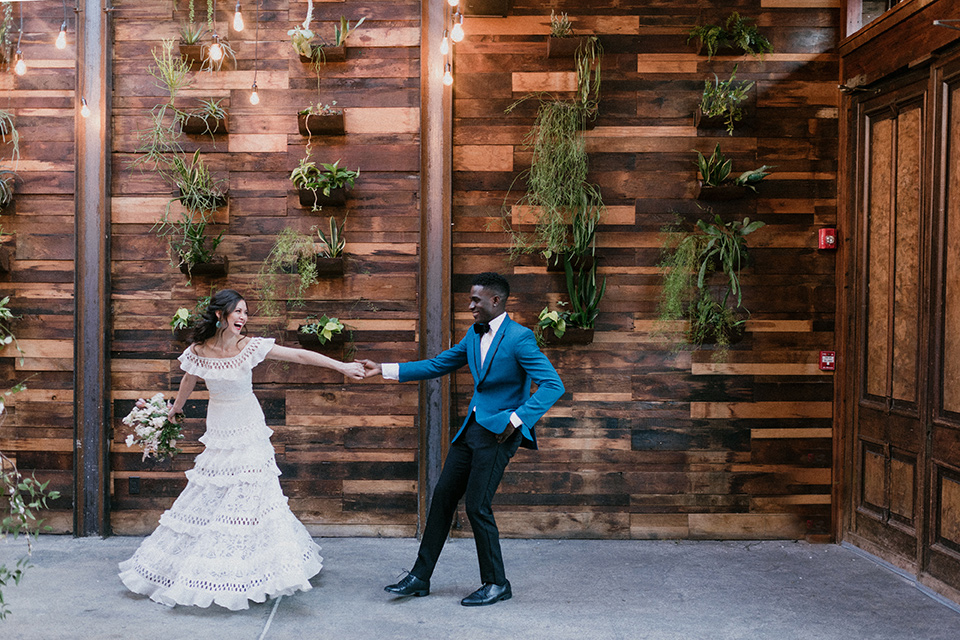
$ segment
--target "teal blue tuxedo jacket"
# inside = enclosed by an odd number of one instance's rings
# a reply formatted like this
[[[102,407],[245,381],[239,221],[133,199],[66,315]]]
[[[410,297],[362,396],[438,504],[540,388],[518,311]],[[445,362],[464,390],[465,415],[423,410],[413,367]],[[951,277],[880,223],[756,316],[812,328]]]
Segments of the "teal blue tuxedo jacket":
[[[532,449],[537,448],[534,426],[543,415],[564,393],[564,387],[554,367],[538,348],[532,331],[508,318],[503,321],[490,346],[481,369],[480,362],[480,335],[471,329],[457,345],[439,354],[432,359],[399,364],[399,378],[401,382],[434,378],[450,373],[468,363],[474,382],[474,391],[466,418],[454,438],[453,443],[461,436],[471,414],[476,412],[476,420],[481,426],[495,434],[501,434],[510,422],[510,414],[515,411],[523,423],[520,429],[522,439],[521,446]],[[531,383],[537,383],[537,392],[531,395]]]

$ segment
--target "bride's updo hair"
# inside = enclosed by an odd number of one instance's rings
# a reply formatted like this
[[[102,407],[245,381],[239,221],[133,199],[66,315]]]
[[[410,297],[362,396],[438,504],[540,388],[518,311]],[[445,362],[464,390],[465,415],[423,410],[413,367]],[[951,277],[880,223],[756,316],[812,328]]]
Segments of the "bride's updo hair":
[[[237,291],[230,289],[226,289],[216,292],[212,297],[210,303],[195,327],[193,338],[193,343],[201,343],[214,336],[224,327],[217,327],[218,318],[217,314],[219,310],[224,319],[235,310],[240,301],[246,300]]]

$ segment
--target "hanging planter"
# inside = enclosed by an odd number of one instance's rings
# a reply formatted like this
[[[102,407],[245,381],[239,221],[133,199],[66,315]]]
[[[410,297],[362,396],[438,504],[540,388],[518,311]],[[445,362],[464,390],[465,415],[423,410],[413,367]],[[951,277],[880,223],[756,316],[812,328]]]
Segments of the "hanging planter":
[[[200,262],[190,265],[184,262],[179,267],[182,273],[191,277],[196,276],[215,278],[227,276],[229,268],[229,259],[225,256],[215,256],[208,262]]]
[[[594,329],[586,329],[578,327],[573,327],[568,325],[562,336],[558,338],[553,330],[544,330],[542,336],[543,342],[547,345],[559,346],[566,345],[577,345],[592,344],[594,336]]]
[[[181,128],[184,133],[191,134],[209,134],[228,133],[228,123],[226,114],[221,118],[211,116],[187,115],[181,121]]]
[[[311,44],[311,56],[300,54],[299,58],[302,63],[309,64],[314,63],[319,64],[323,64],[327,62],[342,62],[346,61],[346,45],[333,46],[329,45]]]
[[[298,189],[299,202],[302,207],[307,207],[316,208],[324,206],[336,206],[341,207],[346,204],[346,189],[341,187],[339,188],[333,188],[329,190],[329,195],[326,195],[320,190]]]
[[[748,187],[731,183],[723,184],[716,186],[705,185],[701,179],[697,184],[694,195],[695,199],[702,201],[727,201],[745,198],[749,195],[751,191]]]
[[[343,111],[338,113],[324,114],[298,113],[298,127],[299,131],[302,136],[322,135],[341,135],[345,134],[344,117]]]
[[[193,340],[194,328],[192,327],[184,327],[184,328],[173,329],[173,336],[175,341],[182,344],[191,344]]]
[[[207,52],[206,50],[207,44],[198,43],[188,44],[180,41],[179,46],[179,50],[182,58],[192,65],[203,62],[206,58]]]
[[[584,43],[587,38],[582,36],[578,37],[558,37],[548,36],[547,43],[547,58],[572,58],[576,52]]]

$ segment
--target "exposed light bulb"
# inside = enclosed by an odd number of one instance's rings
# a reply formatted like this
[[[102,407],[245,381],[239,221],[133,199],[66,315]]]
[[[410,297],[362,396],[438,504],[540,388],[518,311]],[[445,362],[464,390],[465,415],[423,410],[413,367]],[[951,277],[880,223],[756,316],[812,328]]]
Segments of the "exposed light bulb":
[[[213,37],[213,42],[210,46],[208,52],[208,56],[211,60],[215,62],[221,60],[223,57],[223,49],[219,41],[219,37],[215,34]]]
[[[17,49],[16,56],[16,61],[14,69],[17,75],[22,76],[26,73],[27,67],[25,62],[21,51]]]
[[[463,19],[463,15],[458,12],[456,15],[458,16],[458,20],[454,24],[452,28],[450,36],[452,41],[456,43],[460,42],[464,39],[465,34],[464,30],[462,26]]]
[[[235,13],[233,22],[233,26],[234,30],[238,31],[243,31],[244,27],[244,22],[243,17],[241,11],[241,6],[239,0],[236,4]]]
[[[81,101],[81,106],[80,113],[83,118],[87,118],[91,115],[91,111],[85,99],[82,96]]]
[[[448,4],[453,7],[455,7],[459,5],[459,0],[448,0]]]
[[[58,36],[55,42],[56,49],[63,50],[66,48],[66,22],[63,22],[60,29]]]
[[[252,92],[249,100],[252,105],[258,105],[260,102],[260,98],[258,94],[257,85],[255,81],[252,86]]]
[[[447,30],[444,30],[442,39],[440,45],[440,51],[441,55],[445,56],[449,53],[450,49],[449,39]]]
[[[451,86],[453,83],[453,79],[450,62],[445,65],[445,70],[442,81],[445,86]]]

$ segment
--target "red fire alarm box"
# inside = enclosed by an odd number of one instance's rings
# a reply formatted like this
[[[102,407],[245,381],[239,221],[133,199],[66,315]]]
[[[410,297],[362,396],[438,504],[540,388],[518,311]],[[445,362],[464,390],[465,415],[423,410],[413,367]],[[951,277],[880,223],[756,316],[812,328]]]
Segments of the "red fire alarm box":
[[[836,355],[835,351],[819,351],[819,369],[825,371],[834,371],[836,367]]]
[[[821,228],[819,231],[819,240],[818,249],[836,249],[837,245],[836,228]]]

